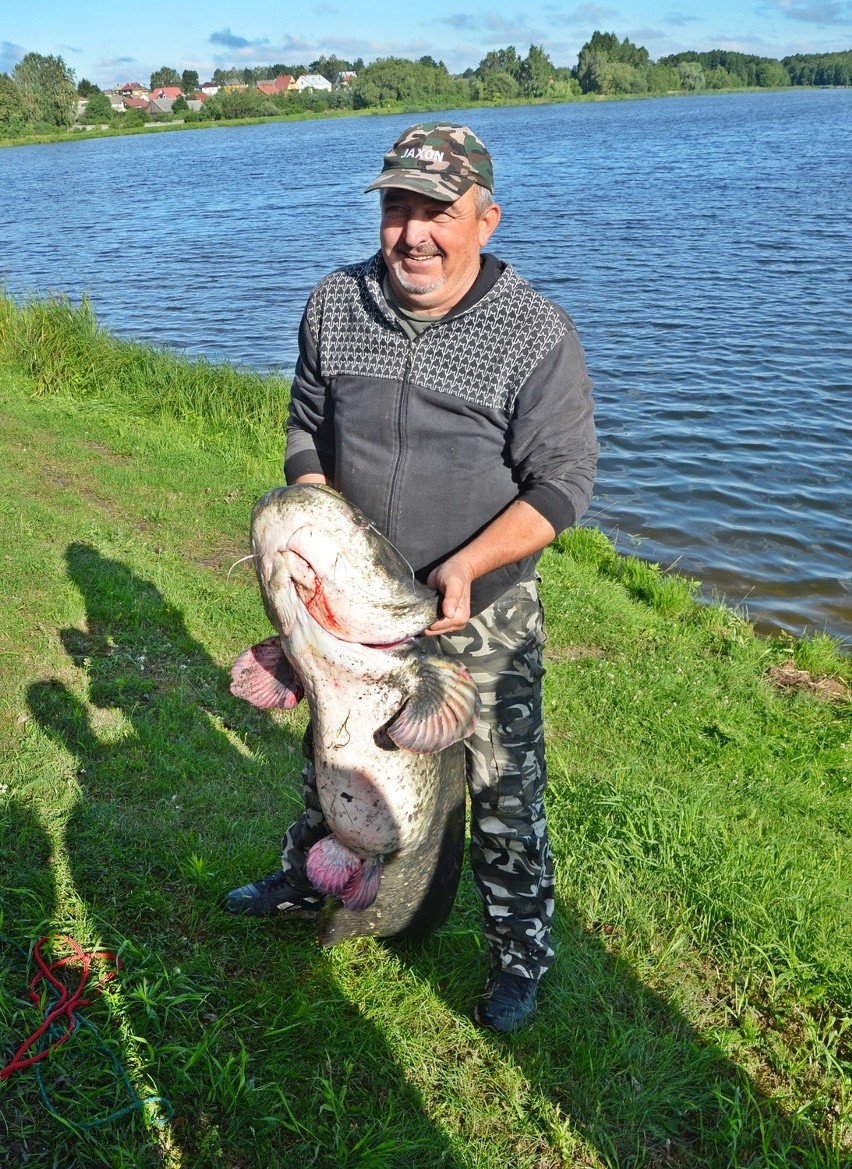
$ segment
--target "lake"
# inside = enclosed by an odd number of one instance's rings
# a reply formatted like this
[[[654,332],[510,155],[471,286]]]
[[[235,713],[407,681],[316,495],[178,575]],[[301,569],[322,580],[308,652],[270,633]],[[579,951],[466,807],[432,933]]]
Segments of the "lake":
[[[741,605],[760,629],[852,634],[852,419],[852,90],[790,91],[451,112],[452,121],[469,121],[492,149],[503,220],[490,248],[571,313],[579,330],[595,386],[602,451],[596,497],[584,522],[601,527],[625,550],[702,580],[705,593]],[[13,296],[51,291],[90,297],[100,320],[115,333],[259,368],[293,371],[298,319],[311,286],[332,268],[369,255],[377,247],[377,196],[361,194],[397,133],[416,118],[394,114],[73,142],[0,150],[0,269]]]

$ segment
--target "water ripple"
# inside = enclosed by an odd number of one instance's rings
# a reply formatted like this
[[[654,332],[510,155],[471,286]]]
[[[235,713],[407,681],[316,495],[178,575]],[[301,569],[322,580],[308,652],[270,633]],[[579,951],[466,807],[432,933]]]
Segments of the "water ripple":
[[[494,249],[571,312],[581,333],[595,385],[603,449],[597,492],[589,516],[627,549],[700,577],[708,590],[743,603],[760,626],[852,634],[852,575],[848,534],[852,505],[852,264],[852,185],[848,181],[852,92],[833,90],[475,111],[468,116],[492,147],[503,217]],[[331,268],[369,254],[376,246],[376,197],[360,197],[388,143],[412,119],[393,115],[83,142],[0,151],[0,266],[14,295],[51,290],[90,295],[99,317],[116,332],[255,367],[293,371],[297,323],[310,287]]]

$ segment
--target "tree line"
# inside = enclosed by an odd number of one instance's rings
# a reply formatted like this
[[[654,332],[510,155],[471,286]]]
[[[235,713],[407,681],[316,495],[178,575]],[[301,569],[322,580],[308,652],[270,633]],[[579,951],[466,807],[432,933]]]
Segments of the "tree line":
[[[222,88],[198,110],[188,109],[185,98],[177,101],[170,112],[152,115],[140,110],[114,111],[106,94],[86,78],[79,82],[61,57],[28,53],[9,73],[0,73],[0,136],[7,138],[73,128],[76,121],[128,127],[153,120],[209,121],[272,117],[337,109],[378,109],[404,106],[461,107],[477,102],[494,103],[541,99],[560,102],[586,95],[643,95],[759,87],[852,85],[852,50],[823,54],[798,54],[780,60],[724,50],[672,54],[651,62],[647,49],[613,33],[596,31],[580,51],[575,67],[556,66],[542,47],[532,44],[524,57],[512,46],[488,52],[476,67],[455,75],[429,55],[415,59],[384,57],[365,65],[362,59],[351,60],[325,55],[307,65],[278,63],[251,68],[216,69],[212,81]],[[319,74],[332,83],[331,90],[290,91],[267,95],[256,88],[258,82],[287,73],[296,78],[308,73]],[[163,66],[150,75],[150,89],[177,85],[189,99],[201,89],[198,72]],[[78,120],[77,104],[80,97],[87,98],[87,108]],[[357,75],[347,84],[338,83],[342,72]]]

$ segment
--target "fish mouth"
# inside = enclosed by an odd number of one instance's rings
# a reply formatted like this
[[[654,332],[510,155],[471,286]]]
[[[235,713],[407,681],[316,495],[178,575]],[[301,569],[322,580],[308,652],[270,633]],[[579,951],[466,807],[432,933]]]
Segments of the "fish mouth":
[[[339,640],[349,640],[329,604],[324,588],[323,578],[319,576],[308,559],[292,547],[292,537],[284,552],[283,561],[290,576],[294,587],[304,607],[316,623]]]
[[[412,636],[406,637],[398,640],[385,643],[369,643],[365,642],[361,643],[366,648],[381,651],[388,651],[400,648],[413,642],[423,634],[417,634]]]

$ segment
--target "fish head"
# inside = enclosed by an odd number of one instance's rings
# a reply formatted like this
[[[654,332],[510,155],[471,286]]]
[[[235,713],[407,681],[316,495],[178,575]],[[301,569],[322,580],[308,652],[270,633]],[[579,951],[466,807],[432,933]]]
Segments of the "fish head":
[[[252,545],[256,569],[267,613],[283,636],[288,636],[294,625],[305,614],[340,641],[387,647],[418,635],[433,622],[439,610],[439,595],[415,580],[412,569],[397,550],[360,510],[331,488],[311,483],[271,489],[255,506],[252,516]]]

